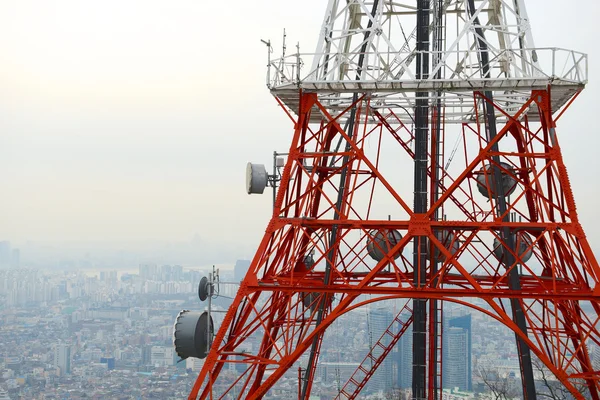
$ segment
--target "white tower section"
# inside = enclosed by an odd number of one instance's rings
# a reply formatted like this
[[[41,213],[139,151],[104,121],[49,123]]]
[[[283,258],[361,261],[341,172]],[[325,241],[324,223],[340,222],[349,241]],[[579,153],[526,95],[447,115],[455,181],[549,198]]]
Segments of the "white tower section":
[[[293,54],[270,62],[269,80],[268,84],[273,94],[294,111],[297,107],[298,88],[306,91],[319,93],[319,98],[333,114],[349,105],[354,93],[371,93],[371,107],[396,108],[401,119],[408,123],[413,112],[415,92],[429,92],[432,100],[442,99],[446,123],[474,121],[477,117],[472,97],[464,95],[476,91],[492,91],[495,99],[510,114],[514,114],[531,94],[531,90],[552,88],[554,110],[559,110],[587,81],[587,56],[581,53],[557,48],[535,48],[524,0],[476,0],[472,11],[467,0],[431,0],[432,12],[430,38],[430,73],[428,79],[416,80],[416,3],[400,1],[329,0],[315,54]],[[489,75],[484,72],[481,60],[483,51],[487,52],[489,60]],[[497,110],[498,121],[503,119],[502,110]],[[488,49],[482,51],[482,41]]]

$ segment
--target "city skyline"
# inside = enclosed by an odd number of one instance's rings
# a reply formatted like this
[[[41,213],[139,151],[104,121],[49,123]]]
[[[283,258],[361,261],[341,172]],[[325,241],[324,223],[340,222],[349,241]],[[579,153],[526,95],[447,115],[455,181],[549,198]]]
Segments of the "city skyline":
[[[514,26],[500,1],[474,12],[472,3],[454,11],[458,30],[456,62],[438,55],[450,30],[443,11],[433,9],[433,25],[423,17],[431,12],[421,1],[416,9],[415,37],[404,33],[411,10],[395,12],[400,26],[394,40],[416,48],[401,62],[395,45],[378,47],[389,18],[380,2],[362,4],[362,13],[350,3],[339,17],[333,1],[321,29],[323,1],[308,0],[292,16],[286,6],[239,1],[204,4],[189,0],[172,5],[161,0],[91,3],[69,0],[54,4],[0,0],[0,179],[3,190],[0,217],[0,391],[27,399],[47,390],[58,398],[83,385],[90,385],[99,397],[111,398],[123,391],[138,398],[188,392],[195,378],[210,376],[203,391],[244,391],[279,400],[298,390],[326,398],[335,396],[354,371],[371,378],[364,366],[373,363],[400,324],[395,313],[411,295],[415,332],[407,330],[362,391],[367,400],[412,391],[421,399],[438,370],[426,374],[428,361],[440,363],[441,390],[452,391],[447,399],[485,398],[491,379],[522,383],[527,398],[553,369],[570,391],[584,374],[593,396],[599,397],[589,372],[599,371],[600,349],[584,331],[597,333],[592,282],[599,284],[594,252],[600,252],[600,216],[594,199],[600,187],[594,175],[600,164],[593,151],[600,141],[589,121],[596,107],[592,97],[600,87],[600,65],[595,58],[600,3],[586,1],[586,14],[553,0],[527,0],[528,14],[517,0],[512,7],[519,29],[503,33],[499,26]],[[204,339],[218,341],[199,376],[204,360],[190,360],[172,346],[180,308],[211,312],[213,306],[217,334]],[[245,194],[246,162],[264,163],[269,172],[275,151],[287,152],[291,135],[307,143],[291,147],[283,178],[269,176],[270,182],[281,182],[283,194],[273,207],[270,190],[263,196]],[[579,97],[563,117],[550,100],[559,100],[562,61],[549,46],[590,53],[564,69],[581,72],[567,87]],[[523,137],[510,121],[499,137],[506,142],[515,139],[513,150],[490,143],[497,137],[495,112],[517,111],[530,88],[532,105],[516,113],[525,126]],[[318,35],[327,55],[305,82],[296,82],[300,101],[289,94],[288,77],[303,77],[311,61]],[[215,266],[222,269],[223,289],[205,303],[197,282]],[[393,90],[415,58],[415,102],[404,95],[410,86],[398,85],[405,107],[378,90]],[[439,229],[463,238],[460,259],[439,258]],[[426,297],[439,317],[444,336],[426,346]],[[299,53],[294,63],[269,65],[277,71],[271,95],[265,85],[265,63],[282,53]],[[359,58],[356,79],[345,78],[350,65],[336,54],[336,68],[330,66],[335,47]],[[404,237],[403,248],[388,259],[371,251],[383,239],[397,243]],[[532,243],[534,258],[501,252],[515,243]],[[544,76],[547,92],[537,83],[545,49],[552,61],[552,72]],[[408,142],[401,138],[384,123],[394,118],[410,135]],[[431,44],[439,74],[430,73],[423,48]],[[349,118],[344,130],[328,116],[344,109]],[[197,348],[199,325],[189,323],[188,341]],[[363,66],[368,40],[376,44],[372,63]],[[394,139],[410,154],[402,158],[385,142]],[[325,108],[305,115],[302,106],[314,101]],[[304,123],[293,122],[279,108],[287,105]],[[351,94],[330,95],[338,80],[355,85],[336,88]],[[344,27],[342,36],[324,34],[336,31],[328,18]],[[251,264],[254,268],[237,296],[237,287]],[[498,192],[498,184],[509,173],[516,177]],[[352,303],[375,294],[377,303],[365,300],[360,310]],[[501,158],[522,158],[513,166],[496,162]],[[372,140],[371,125],[380,128],[379,144]],[[487,57],[497,47],[501,53],[491,65]],[[533,366],[530,361],[537,356],[549,367]],[[464,184],[464,198],[458,198],[454,187]],[[447,88],[436,81],[451,72]],[[484,167],[490,160],[508,173]],[[396,108],[405,110],[405,121],[393,115]],[[493,170],[495,181],[479,181]],[[436,89],[438,106],[429,115]],[[335,152],[330,138],[341,136]],[[440,101],[443,89],[454,99]],[[371,189],[358,179],[374,179]],[[343,105],[358,100],[367,107]],[[539,116],[541,129],[530,131]],[[445,143],[457,143],[450,154]],[[290,76],[282,67],[297,68]],[[571,334],[573,322],[581,335]],[[378,115],[390,105],[388,116]]]
[[[5,323],[0,323],[1,346],[0,369],[4,384],[0,383],[0,389],[8,387],[10,393],[33,393],[40,388],[31,382],[46,381],[64,391],[83,377],[98,376],[113,383],[108,386],[99,382],[93,386],[93,391],[109,393],[115,382],[126,382],[137,379],[158,379],[165,374],[174,378],[169,388],[186,394],[204,360],[190,358],[181,363],[175,354],[172,341],[174,316],[181,308],[201,311],[206,305],[198,299],[197,284],[210,270],[195,270],[176,265],[140,264],[137,271],[119,276],[117,270],[103,271],[93,276],[67,271],[38,271],[25,268],[0,270],[0,315]],[[443,365],[451,365],[453,369],[444,382],[445,391],[461,386],[453,378],[466,382],[473,381],[471,390],[460,390],[470,396],[488,391],[480,376],[482,370],[514,379],[519,376],[518,357],[512,331],[482,313],[444,301],[446,339],[443,349]],[[381,349],[376,343],[391,323],[406,300],[383,302],[350,312],[335,322],[334,328],[324,339],[314,390],[330,399],[358,368],[366,351],[373,348],[376,357]],[[410,390],[412,371],[412,330],[410,326],[364,389],[364,397]],[[237,289],[237,285],[221,285],[221,294],[226,297],[213,299],[213,307],[218,310],[225,310]],[[296,368],[290,372],[273,393],[273,399],[280,399],[297,383]],[[226,367],[231,374],[244,373],[244,364],[229,363]],[[223,281],[236,281],[236,269],[229,269],[220,274]],[[600,365],[600,348],[593,347],[594,365]],[[237,273],[248,266],[247,260],[239,260]],[[213,316],[218,327],[224,314],[217,312]],[[477,369],[458,362],[471,358]],[[250,349],[259,344],[258,337],[248,343]],[[347,344],[342,351],[335,345],[341,341]],[[296,365],[301,367],[306,361],[305,355]],[[410,318],[408,313],[399,318],[404,322]],[[42,337],[35,333],[44,325]],[[485,303],[475,301],[477,306],[486,308]],[[401,329],[395,322],[392,331]]]

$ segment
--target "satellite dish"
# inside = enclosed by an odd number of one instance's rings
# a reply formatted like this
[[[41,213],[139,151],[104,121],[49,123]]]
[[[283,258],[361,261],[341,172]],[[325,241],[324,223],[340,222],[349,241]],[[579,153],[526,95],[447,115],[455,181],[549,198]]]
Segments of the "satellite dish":
[[[302,301],[305,308],[309,308],[314,309],[315,304],[315,300],[318,298],[319,294],[317,293],[303,293],[301,294],[302,298]]]
[[[526,232],[521,232],[517,234],[511,233],[515,246],[518,250],[518,255],[521,259],[515,261],[526,263],[532,257],[533,253],[531,247],[533,243],[531,238]],[[493,251],[494,255],[499,261],[503,261],[504,257],[504,246],[496,236],[494,239],[494,247]]]
[[[202,277],[198,287],[198,296],[201,301],[205,301],[207,298],[209,294],[209,286],[207,277]]]
[[[248,163],[246,170],[246,188],[248,194],[262,194],[267,185],[268,181],[268,175],[265,166],[262,164],[256,164]]]
[[[184,310],[177,315],[174,327],[174,344],[177,355],[183,360],[192,357],[203,359],[207,356],[209,349],[208,336],[213,337],[214,333],[214,328],[213,321],[206,311],[203,312]],[[206,331],[210,328],[210,332]]]
[[[491,196],[497,196],[496,189],[496,183],[492,165],[488,165],[485,167],[480,169],[476,177],[478,191],[484,196],[488,198]],[[508,196],[514,192],[517,187],[517,182],[513,176],[515,172],[511,165],[501,161],[499,164],[504,170],[502,170],[500,175],[501,179],[502,192],[504,196]],[[505,169],[508,173],[504,171]]]
[[[368,253],[374,260],[379,261],[383,260],[386,255],[393,249],[402,238],[402,234],[396,230],[392,230],[382,229],[381,231],[373,230],[369,232],[369,236],[367,242],[367,249]],[[401,253],[401,248],[391,255],[392,259],[397,259]]]
[[[460,248],[461,244],[460,240],[456,237],[454,233],[450,231],[436,231],[436,237],[442,244],[450,253],[452,255],[456,254]],[[434,249],[434,261],[440,262],[444,262],[446,260],[446,256],[436,247]],[[428,245],[427,250],[427,254],[429,258],[430,252],[430,248]]]

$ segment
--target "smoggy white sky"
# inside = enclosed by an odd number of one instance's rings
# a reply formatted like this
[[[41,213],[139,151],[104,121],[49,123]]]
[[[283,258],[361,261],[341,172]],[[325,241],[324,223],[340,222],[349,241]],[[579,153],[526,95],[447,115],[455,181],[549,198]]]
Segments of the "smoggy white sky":
[[[309,1],[87,0],[0,0],[0,240],[81,241],[190,240],[195,233],[205,238],[255,244],[268,222],[271,196],[247,196],[244,190],[246,161],[270,163],[272,150],[286,151],[293,127],[265,88],[266,49],[259,39],[272,39],[279,54],[282,28],[288,29],[288,52],[300,41],[302,51],[313,52],[326,1]],[[594,248],[600,249],[600,215],[598,211],[600,156],[596,119],[600,81],[600,5],[594,1],[527,0],[536,46],[569,48],[590,53],[590,84],[557,127],[583,223]]]

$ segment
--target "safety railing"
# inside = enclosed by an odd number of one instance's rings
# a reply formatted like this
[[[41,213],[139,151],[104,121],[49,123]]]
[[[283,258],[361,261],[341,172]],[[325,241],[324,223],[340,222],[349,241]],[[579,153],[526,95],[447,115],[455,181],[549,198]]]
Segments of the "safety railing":
[[[588,58],[586,54],[561,48],[538,48],[534,49],[487,50],[489,75],[485,74],[481,62],[482,52],[478,50],[437,52],[432,51],[424,52],[409,51],[396,53],[374,52],[364,53],[362,67],[359,63],[362,53],[329,53],[325,54],[305,53],[290,54],[283,58],[268,61],[267,86],[272,89],[308,84],[313,85],[331,85],[348,83],[417,82],[445,83],[450,85],[454,82],[514,80],[522,83],[546,81],[557,83],[583,84],[587,83],[588,73]],[[431,64],[429,78],[420,80],[416,78],[416,60],[422,54],[429,54],[431,60],[438,61]],[[305,66],[308,61],[317,66],[307,70]]]

